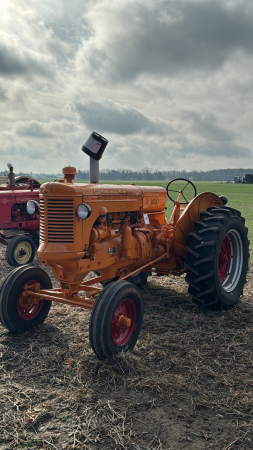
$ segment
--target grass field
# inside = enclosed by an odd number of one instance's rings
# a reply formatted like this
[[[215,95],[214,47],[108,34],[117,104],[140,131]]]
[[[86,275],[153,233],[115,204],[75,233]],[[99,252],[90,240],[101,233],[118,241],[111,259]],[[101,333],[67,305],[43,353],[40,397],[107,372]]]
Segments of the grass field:
[[[220,182],[194,182],[198,194],[202,192],[213,192],[219,196],[224,195],[228,197],[228,201],[227,206],[232,207],[240,211],[246,221],[246,225],[249,229],[250,249],[251,257],[250,259],[253,263],[253,184],[239,184]],[[133,181],[137,185],[149,185],[166,187],[169,182],[163,181],[147,181]],[[127,182],[127,181],[122,182],[118,181],[106,181],[100,180],[100,184],[131,184],[132,181]],[[167,203],[167,216],[169,216],[173,208],[173,203],[168,200]],[[175,183],[175,186],[173,183],[173,189],[179,189],[179,183]],[[87,181],[78,180],[78,184],[82,182],[87,183]],[[189,198],[192,193],[189,191]],[[45,180],[40,180],[40,182],[45,182]]]

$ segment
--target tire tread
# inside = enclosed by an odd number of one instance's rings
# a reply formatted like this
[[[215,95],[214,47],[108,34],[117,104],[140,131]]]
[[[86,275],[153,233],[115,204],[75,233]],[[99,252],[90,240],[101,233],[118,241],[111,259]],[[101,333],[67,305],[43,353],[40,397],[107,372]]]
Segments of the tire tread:
[[[190,238],[186,249],[188,253],[185,265],[187,271],[186,280],[189,285],[188,291],[192,298],[193,302],[200,306],[208,307],[214,309],[225,309],[238,301],[243,292],[243,288],[246,282],[246,276],[248,268],[249,248],[249,241],[247,236],[248,230],[245,226],[245,221],[240,212],[232,208],[225,206],[220,207],[219,206],[209,208],[205,211],[200,213],[200,219],[194,222],[195,227],[193,231],[189,233]],[[219,247],[218,243],[222,241],[229,230],[230,223],[233,223],[238,228],[243,244],[243,267],[238,284],[230,296],[220,287],[217,270],[217,262]]]

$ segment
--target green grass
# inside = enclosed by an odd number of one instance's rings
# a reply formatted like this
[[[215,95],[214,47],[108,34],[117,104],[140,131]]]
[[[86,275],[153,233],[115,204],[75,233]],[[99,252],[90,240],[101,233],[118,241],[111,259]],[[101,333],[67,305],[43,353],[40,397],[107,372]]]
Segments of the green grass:
[[[249,238],[251,242],[250,249],[250,253],[252,253],[251,261],[253,262],[253,184],[239,184],[220,182],[194,182],[198,194],[202,192],[213,192],[219,196],[224,195],[228,197],[228,201],[227,205],[236,209],[239,210],[246,221],[246,225],[249,231]],[[141,186],[145,185],[166,187],[169,182],[163,181],[124,181],[106,181],[100,180],[100,184],[129,184],[133,183]],[[174,204],[168,200],[167,203],[167,216],[170,216]],[[180,182],[174,184],[172,189],[180,189]],[[192,192],[188,192],[190,200]],[[77,183],[83,183],[80,179]],[[47,180],[40,180],[40,182],[44,182]],[[82,181],[85,183],[88,181]]]

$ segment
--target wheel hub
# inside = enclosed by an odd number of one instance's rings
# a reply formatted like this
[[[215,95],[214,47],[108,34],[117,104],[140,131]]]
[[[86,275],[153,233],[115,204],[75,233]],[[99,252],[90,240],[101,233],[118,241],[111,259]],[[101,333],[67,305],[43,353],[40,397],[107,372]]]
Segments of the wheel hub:
[[[131,325],[131,319],[125,316],[126,315],[121,315],[118,320],[118,322],[117,327],[121,329],[121,328],[126,327],[124,328],[129,328]]]
[[[32,254],[32,249],[29,243],[24,241],[18,244],[14,252],[14,258],[17,263],[21,265],[26,264],[29,260]]]
[[[242,241],[240,234],[237,230],[231,229],[227,234],[224,239],[221,246],[219,257],[219,278],[223,289],[228,293],[233,291],[238,284],[241,276],[243,265],[243,257],[244,253]]]
[[[128,298],[121,301],[115,311],[112,319],[111,328],[111,333],[113,341],[117,346],[121,346],[127,343],[133,333],[135,326],[137,314],[136,311],[136,307],[132,299]]]
[[[41,310],[44,302],[44,300],[40,300],[36,297],[32,296],[31,292],[36,292],[43,288],[36,280],[31,280],[23,286],[18,296],[17,301],[17,310],[20,317],[24,320],[30,320],[36,317]]]
[[[219,259],[219,274],[220,280],[222,283],[229,274],[229,270],[231,261],[231,254],[230,243],[227,237],[223,240],[220,252]]]

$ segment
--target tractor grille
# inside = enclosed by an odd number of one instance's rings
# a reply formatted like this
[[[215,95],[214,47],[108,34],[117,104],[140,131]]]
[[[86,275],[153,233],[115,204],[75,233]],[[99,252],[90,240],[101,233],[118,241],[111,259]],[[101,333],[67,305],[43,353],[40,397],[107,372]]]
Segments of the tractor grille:
[[[40,240],[41,242],[45,242],[45,225],[44,220],[45,222],[44,216],[45,218],[44,209],[44,199],[40,199],[40,234]]]
[[[45,199],[47,200],[41,199],[40,202],[40,242],[63,243],[74,243],[74,203],[73,199]]]

